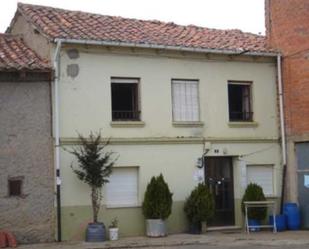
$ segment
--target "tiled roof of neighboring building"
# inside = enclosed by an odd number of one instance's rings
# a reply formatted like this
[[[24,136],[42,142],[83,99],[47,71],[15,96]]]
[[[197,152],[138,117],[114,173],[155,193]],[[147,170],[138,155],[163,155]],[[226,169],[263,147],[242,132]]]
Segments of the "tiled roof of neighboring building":
[[[29,70],[33,71],[40,70],[49,71],[51,68],[47,61],[42,59],[32,50],[25,44],[20,36],[16,36],[7,34],[0,34],[0,71],[7,70],[9,71],[14,70]]]
[[[246,33],[239,30],[224,30],[212,29],[190,25],[185,26],[157,21],[148,21],[118,17],[95,14],[78,11],[73,11],[43,6],[24,4],[18,3],[18,11],[42,33],[51,40],[58,38],[116,42],[132,43],[142,45],[157,45],[192,48],[239,51],[262,52],[274,52],[266,47],[266,37],[250,33]]]

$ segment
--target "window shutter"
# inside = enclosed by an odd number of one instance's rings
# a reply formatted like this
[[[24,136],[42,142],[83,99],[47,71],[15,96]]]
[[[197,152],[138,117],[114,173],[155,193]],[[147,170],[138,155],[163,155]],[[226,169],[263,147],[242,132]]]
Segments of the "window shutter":
[[[113,171],[106,186],[106,204],[113,206],[127,206],[125,205],[132,206],[138,204],[138,168],[134,167],[128,167],[124,168],[113,168]]]
[[[172,98],[173,104],[172,102],[173,112],[173,121],[199,121],[199,115],[198,92],[198,81],[172,80]]]
[[[248,165],[247,168],[247,184],[251,183],[255,183],[261,186],[265,195],[272,195],[274,194],[273,185],[273,166],[258,166]]]

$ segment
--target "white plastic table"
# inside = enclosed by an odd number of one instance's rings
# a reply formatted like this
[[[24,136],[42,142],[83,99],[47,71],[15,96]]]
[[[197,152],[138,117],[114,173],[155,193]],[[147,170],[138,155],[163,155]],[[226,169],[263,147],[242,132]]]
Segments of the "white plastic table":
[[[273,232],[276,233],[277,231],[275,216],[276,216],[276,203],[273,201],[246,201],[244,202],[245,208],[245,224],[248,235],[250,232],[250,228],[273,228]],[[256,226],[250,225],[249,227],[248,220],[248,209],[254,207],[263,207],[270,208],[272,209],[273,223],[272,225],[264,225]]]

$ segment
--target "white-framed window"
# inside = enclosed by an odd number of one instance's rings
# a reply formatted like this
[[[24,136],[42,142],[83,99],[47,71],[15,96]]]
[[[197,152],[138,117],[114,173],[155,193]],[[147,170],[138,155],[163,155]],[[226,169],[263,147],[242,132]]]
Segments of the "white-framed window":
[[[106,184],[106,188],[105,197],[107,206],[115,207],[130,206],[138,206],[138,167],[114,167],[109,179],[109,183]]]
[[[255,183],[259,185],[263,188],[263,191],[266,196],[270,196],[274,195],[274,167],[271,165],[247,165],[247,184],[251,183]]]
[[[198,84],[198,80],[172,79],[172,101],[173,117],[173,121],[178,122],[176,121],[183,122],[181,121],[188,122],[200,121],[199,112],[199,103]]]

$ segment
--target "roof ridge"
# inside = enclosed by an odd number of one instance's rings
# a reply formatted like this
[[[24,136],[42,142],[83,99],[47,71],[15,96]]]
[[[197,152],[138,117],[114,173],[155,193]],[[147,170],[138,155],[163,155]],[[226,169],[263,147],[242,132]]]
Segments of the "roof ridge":
[[[192,24],[185,25],[183,24],[179,24],[172,21],[165,21],[154,19],[142,19],[129,17],[125,17],[117,15],[110,15],[85,11],[79,10],[73,10],[62,8],[49,6],[33,4],[24,3],[18,2],[18,9],[23,12],[23,11],[22,7],[27,6],[29,6],[37,8],[46,8],[44,9],[59,11],[69,13],[76,13],[89,15],[93,16],[94,15],[102,17],[113,18],[118,18],[124,20],[136,21],[139,22],[152,23],[160,25],[174,25],[178,27],[186,28],[190,28],[201,29],[211,31],[234,31],[239,32],[242,34],[247,34],[254,35],[258,37],[265,37],[265,36],[249,32],[242,31],[241,29],[229,29],[209,28],[209,27]]]

